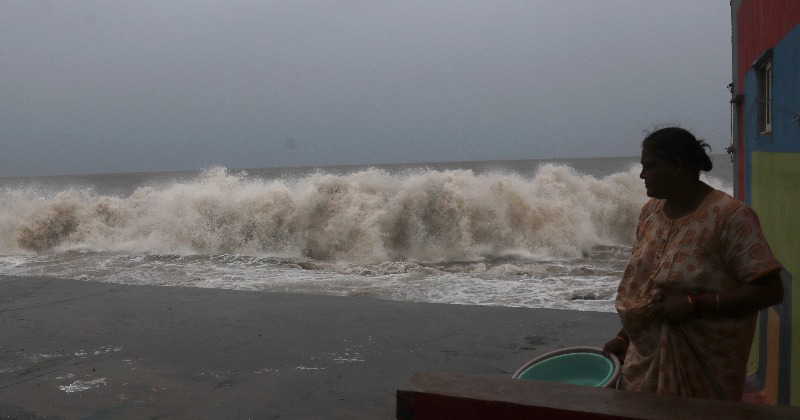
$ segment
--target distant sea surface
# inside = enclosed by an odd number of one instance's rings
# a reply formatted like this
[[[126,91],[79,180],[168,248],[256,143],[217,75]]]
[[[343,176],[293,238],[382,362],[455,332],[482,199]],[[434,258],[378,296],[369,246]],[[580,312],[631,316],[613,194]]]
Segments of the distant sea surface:
[[[0,179],[0,275],[64,277],[96,282],[253,290],[348,296],[405,301],[566,309],[612,312],[616,287],[630,253],[637,217],[646,198],[637,157],[496,161],[423,164],[234,170],[217,167],[200,172],[117,174]],[[732,192],[732,165],[727,155],[714,155],[714,170],[703,178],[716,188]]]

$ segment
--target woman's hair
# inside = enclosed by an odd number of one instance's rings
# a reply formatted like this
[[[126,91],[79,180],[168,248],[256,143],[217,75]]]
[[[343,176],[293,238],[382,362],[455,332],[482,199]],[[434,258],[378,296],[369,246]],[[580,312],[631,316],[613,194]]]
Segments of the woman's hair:
[[[657,130],[649,134],[642,143],[642,147],[661,159],[669,161],[680,161],[687,165],[687,167],[698,172],[703,171],[710,171],[713,165],[705,149],[711,152],[711,147],[704,141],[696,138],[693,134],[683,128],[675,127],[669,127]]]

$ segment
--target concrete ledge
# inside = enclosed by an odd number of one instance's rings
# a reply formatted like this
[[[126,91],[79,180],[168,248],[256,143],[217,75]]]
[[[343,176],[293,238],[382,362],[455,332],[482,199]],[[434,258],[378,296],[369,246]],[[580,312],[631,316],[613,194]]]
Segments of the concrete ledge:
[[[396,418],[417,420],[446,418],[475,419],[501,418],[506,419],[540,418],[557,419],[606,419],[617,418],[640,419],[704,419],[724,417],[728,419],[800,419],[800,408],[781,406],[759,405],[687,398],[663,396],[573,385],[513,379],[509,377],[494,377],[435,372],[424,372],[414,376],[409,383],[397,391]]]

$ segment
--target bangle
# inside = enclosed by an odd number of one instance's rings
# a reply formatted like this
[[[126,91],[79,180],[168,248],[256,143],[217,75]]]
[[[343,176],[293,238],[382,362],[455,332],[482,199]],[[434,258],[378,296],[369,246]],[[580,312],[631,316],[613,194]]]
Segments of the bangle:
[[[718,314],[719,310],[719,294],[717,293],[715,293],[716,303],[716,311]]]
[[[697,292],[696,291],[693,295],[695,299],[696,303],[696,314],[701,314],[706,311],[705,310],[705,303],[703,297],[703,295]]]
[[[691,294],[687,294],[687,298],[689,302],[690,308],[690,312],[693,316],[696,312],[696,305],[694,300]]]
[[[614,338],[624,341],[624,342],[629,344],[630,342],[628,338],[622,336],[622,335],[618,335]]]

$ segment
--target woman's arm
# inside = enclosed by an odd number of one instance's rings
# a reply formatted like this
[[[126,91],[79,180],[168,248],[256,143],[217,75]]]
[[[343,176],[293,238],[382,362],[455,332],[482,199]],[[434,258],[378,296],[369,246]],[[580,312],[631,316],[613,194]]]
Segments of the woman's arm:
[[[622,362],[625,358],[629,344],[629,339],[623,327],[619,332],[616,337],[606,343],[603,348],[603,352],[606,354],[613,354]]]
[[[776,270],[753,281],[720,293],[705,293],[703,298],[706,306],[704,312],[728,316],[734,316],[761,310],[783,302],[783,287],[780,275],[780,270]]]
[[[783,298],[783,286],[778,269],[748,283],[721,292],[707,292],[697,295],[680,294],[667,296],[664,300],[655,306],[654,310],[669,320],[678,321],[694,316],[701,316],[705,314],[711,314],[725,316],[737,316],[758,311],[782,302]]]

